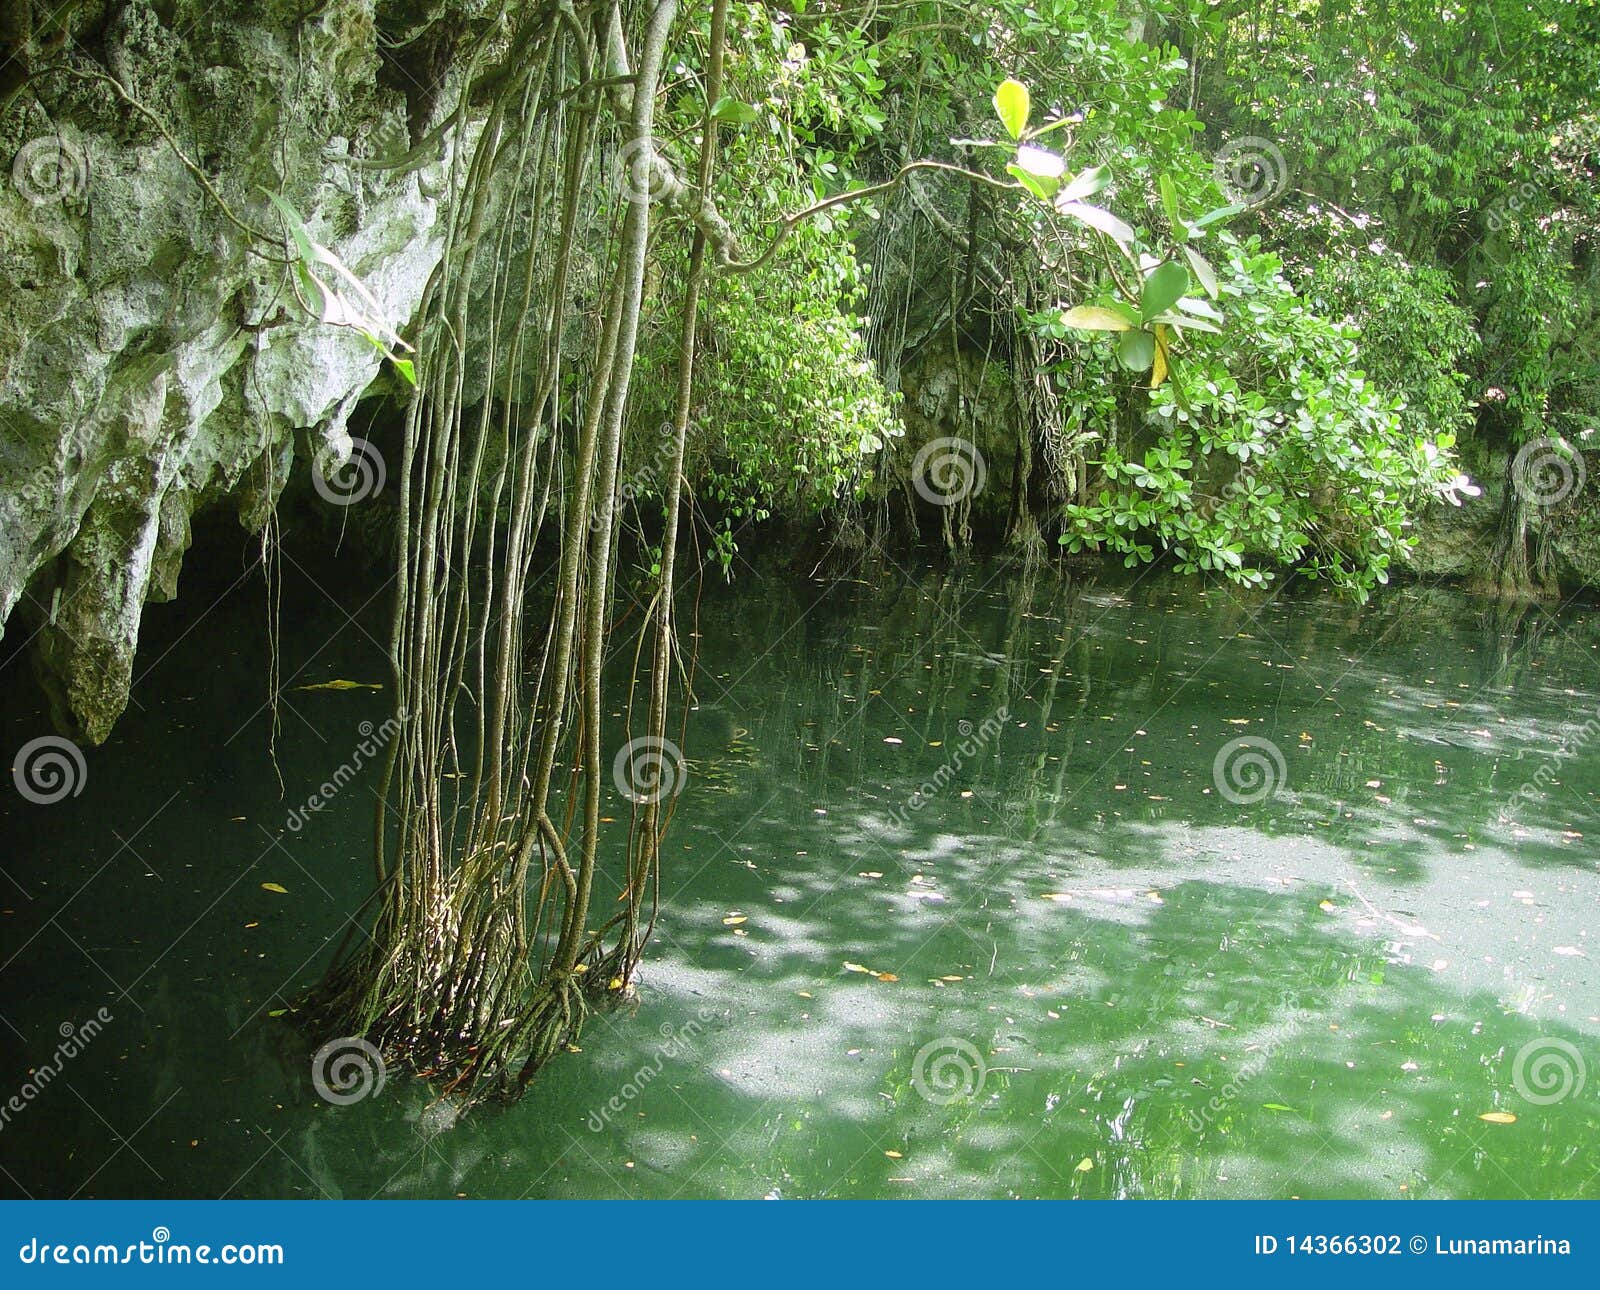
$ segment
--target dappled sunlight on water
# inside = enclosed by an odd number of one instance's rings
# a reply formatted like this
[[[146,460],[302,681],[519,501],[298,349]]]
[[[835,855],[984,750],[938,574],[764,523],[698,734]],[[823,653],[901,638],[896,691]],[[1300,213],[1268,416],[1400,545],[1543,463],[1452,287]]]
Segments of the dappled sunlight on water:
[[[108,1002],[117,1019],[0,1138],[11,1182],[37,1194],[315,1196],[1600,1196],[1600,986],[1595,939],[1600,753],[1579,730],[1600,706],[1600,627],[1581,610],[1507,617],[1459,595],[1396,588],[1361,611],[1320,597],[1254,595],[1157,578],[1094,587],[980,567],[962,572],[877,570],[841,587],[783,578],[707,591],[700,605],[687,779],[668,841],[659,927],[638,1000],[599,1015],[518,1106],[459,1112],[400,1075],[358,1104],[330,1107],[310,1087],[305,1043],[270,1015],[305,980],[365,894],[371,796],[350,788],[301,832],[283,818],[342,758],[356,723],[383,719],[379,694],[294,694],[279,737],[283,800],[265,755],[260,699],[236,675],[255,663],[181,642],[91,770],[90,791],[52,816],[48,834],[6,802],[11,908],[5,1012],[40,1061],[58,1024]],[[382,675],[374,644],[323,609],[285,632],[285,675]],[[35,719],[17,685],[5,726],[13,742]],[[621,843],[627,803],[608,809]]]

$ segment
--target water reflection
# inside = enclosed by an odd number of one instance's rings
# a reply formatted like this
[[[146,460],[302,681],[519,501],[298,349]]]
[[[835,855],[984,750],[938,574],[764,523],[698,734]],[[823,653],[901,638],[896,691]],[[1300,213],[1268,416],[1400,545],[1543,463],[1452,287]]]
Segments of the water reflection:
[[[689,776],[669,844],[662,917],[643,996],[631,1010],[601,1015],[521,1105],[463,1116],[398,1078],[377,1098],[333,1108],[310,1091],[304,1046],[267,1015],[362,899],[368,804],[351,791],[302,834],[284,830],[283,811],[338,764],[348,728],[383,711],[373,694],[297,697],[279,740],[283,802],[244,710],[220,719],[215,703],[256,663],[242,627],[238,657],[212,659],[189,637],[149,680],[145,703],[91,767],[91,795],[51,817],[48,834],[7,801],[8,875],[29,894],[7,914],[6,1011],[34,1063],[58,1021],[109,1001],[118,1022],[0,1136],[11,1185],[38,1194],[316,1196],[1592,1196],[1600,1194],[1600,1051],[1591,929],[1600,888],[1591,841],[1600,767],[1574,729],[1600,702],[1594,620],[1576,612],[1511,621],[1451,594],[1399,588],[1361,611],[1314,596],[1259,595],[1158,579],[1090,585],[985,568],[867,571],[842,585],[783,578],[708,591],[699,603]],[[316,679],[381,671],[370,639],[309,607],[285,647],[286,673]],[[1265,782],[1223,792],[1218,752],[1235,741],[1278,753]],[[1571,1068],[1566,1097],[1529,1084],[1535,1057],[1552,1053]],[[17,688],[5,728],[12,743],[31,718]]]

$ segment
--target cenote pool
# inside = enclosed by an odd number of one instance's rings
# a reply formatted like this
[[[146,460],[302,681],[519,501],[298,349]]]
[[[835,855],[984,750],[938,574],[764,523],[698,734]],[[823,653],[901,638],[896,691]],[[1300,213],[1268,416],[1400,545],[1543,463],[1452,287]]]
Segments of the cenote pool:
[[[10,1195],[300,1197],[1600,1197],[1600,870],[1600,618],[1580,607],[1510,613],[1454,593],[1397,587],[1363,610],[1318,595],[1254,595],[1154,575],[1089,583],[994,566],[875,568],[832,586],[778,570],[706,587],[698,603],[696,684],[656,939],[636,1003],[598,1016],[519,1104],[460,1114],[399,1071],[362,1101],[331,1105],[312,1087],[310,1043],[278,1012],[315,974],[368,892],[373,766],[297,829],[288,820],[387,712],[380,690],[297,688],[337,680],[383,682],[386,589],[368,573],[285,560],[277,731],[270,739],[265,597],[257,574],[149,613],[134,700],[109,745],[89,751],[83,792],[48,807],[0,792],[7,1097],[54,1060],[66,1028],[109,1016],[0,1127],[0,1183]],[[48,728],[36,691],[13,663],[0,702],[6,755]]]

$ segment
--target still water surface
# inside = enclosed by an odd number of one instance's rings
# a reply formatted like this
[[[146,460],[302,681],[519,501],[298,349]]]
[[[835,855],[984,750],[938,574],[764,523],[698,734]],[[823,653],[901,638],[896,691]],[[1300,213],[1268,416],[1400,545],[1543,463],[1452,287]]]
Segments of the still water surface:
[[[0,996],[10,1093],[103,1007],[112,1019],[0,1128],[0,1189],[39,1196],[531,1197],[1443,1197],[1600,1196],[1600,818],[1600,619],[1579,607],[1509,615],[1452,593],[1396,588],[1362,611],[1318,597],[1254,596],[1163,577],[1092,585],[992,568],[877,570],[835,587],[779,572],[707,590],[699,605],[697,707],[687,729],[688,774],[669,841],[663,917],[636,1007],[599,1016],[521,1103],[462,1116],[401,1075],[355,1105],[329,1105],[312,1089],[308,1046],[275,1012],[315,971],[368,890],[371,771],[297,830],[287,820],[387,714],[381,691],[295,689],[333,679],[382,682],[383,594],[372,578],[288,567],[276,766],[268,753],[262,591],[249,579],[197,622],[198,600],[153,614],[136,699],[77,798],[41,808],[0,785]],[[14,665],[0,693],[6,754],[47,729],[34,692]]]

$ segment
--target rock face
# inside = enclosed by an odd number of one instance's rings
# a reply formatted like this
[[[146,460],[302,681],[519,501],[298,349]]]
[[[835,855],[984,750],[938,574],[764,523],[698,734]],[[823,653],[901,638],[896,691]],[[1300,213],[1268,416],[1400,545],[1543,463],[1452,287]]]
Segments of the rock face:
[[[279,193],[304,216],[308,230],[366,284],[391,320],[410,318],[441,252],[436,203],[442,160],[409,172],[363,165],[361,159],[405,153],[419,92],[388,89],[372,0],[341,3],[307,19],[304,6],[187,0],[155,6],[140,0],[82,15],[68,74],[41,75],[0,120],[0,350],[0,621],[10,646],[28,640],[62,728],[93,743],[103,740],[126,704],[144,602],[174,597],[195,511],[225,501],[252,532],[264,523],[292,470],[330,469],[353,451],[346,424],[355,403],[380,375],[384,359],[362,335],[309,316],[286,262],[282,227],[261,190]],[[103,77],[108,71],[143,108],[131,107]]]

